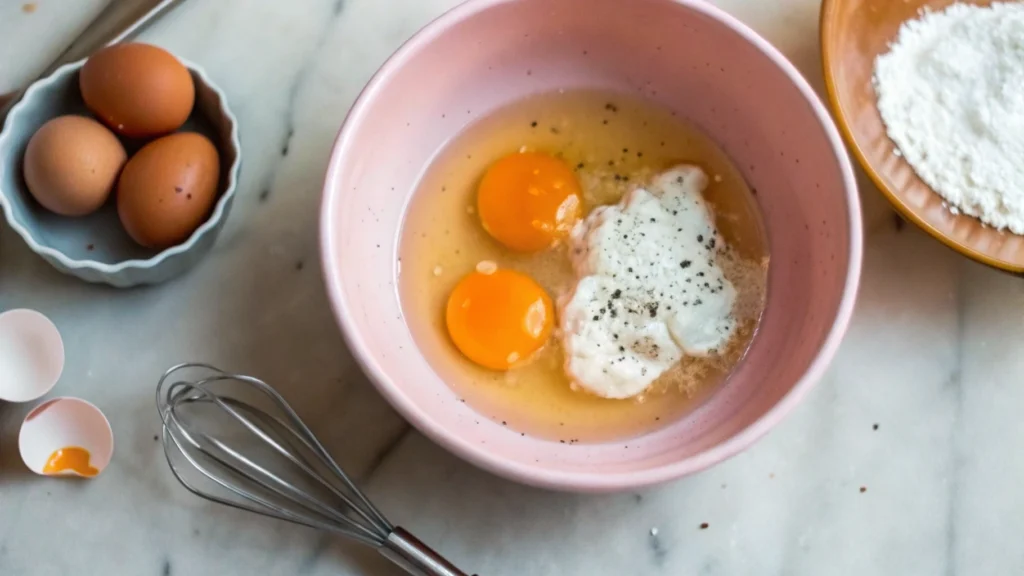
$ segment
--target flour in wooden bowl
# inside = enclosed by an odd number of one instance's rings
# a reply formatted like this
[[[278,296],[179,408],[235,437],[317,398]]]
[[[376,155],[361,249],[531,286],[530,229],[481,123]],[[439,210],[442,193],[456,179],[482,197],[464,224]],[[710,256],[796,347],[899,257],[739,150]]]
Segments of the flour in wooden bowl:
[[[919,19],[905,22],[889,52],[878,57],[875,63],[875,84],[879,110],[890,138],[921,179],[947,200],[950,210],[971,215],[996,228],[1024,235],[1024,3],[996,3],[987,8],[957,3],[940,12],[923,11]]]

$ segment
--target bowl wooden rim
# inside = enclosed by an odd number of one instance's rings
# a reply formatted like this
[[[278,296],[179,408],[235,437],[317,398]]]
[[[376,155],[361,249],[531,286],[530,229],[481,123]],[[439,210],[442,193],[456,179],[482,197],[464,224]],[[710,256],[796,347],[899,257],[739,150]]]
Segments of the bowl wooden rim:
[[[835,74],[835,62],[829,41],[834,32],[836,6],[841,0],[823,0],[819,17],[819,43],[822,59],[822,64],[828,102],[840,132],[852,154],[874,184],[882,193],[899,214],[947,246],[967,257],[997,269],[1015,273],[1024,273],[1024,264],[1015,264],[989,255],[954,239],[925,220],[894,191],[871,163],[854,134],[848,118],[840,103]]]

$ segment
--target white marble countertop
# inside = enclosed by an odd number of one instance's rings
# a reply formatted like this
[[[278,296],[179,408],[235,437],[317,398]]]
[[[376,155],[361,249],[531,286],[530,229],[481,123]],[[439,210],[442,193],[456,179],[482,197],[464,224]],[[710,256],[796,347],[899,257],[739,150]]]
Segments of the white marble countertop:
[[[0,405],[0,573],[5,576],[82,575],[398,575],[372,553],[311,532],[206,504],[188,494],[172,480],[161,454],[152,391],[159,372],[177,361],[195,358],[254,373],[276,384],[358,477],[386,513],[472,571],[488,576],[751,575],[995,575],[1024,573],[1020,535],[1024,529],[1024,329],[1024,287],[1018,279],[971,263],[895,217],[878,192],[862,179],[868,241],[861,295],[850,332],[829,374],[795,413],[756,447],[712,470],[653,490],[610,496],[581,496],[544,492],[503,481],[462,462],[409,429],[368,384],[346,352],[328,308],[318,268],[316,229],[321,179],[331,142],[353,98],[376,68],[406,37],[457,0],[303,0],[224,0],[186,3],[143,37],[205,67],[226,93],[240,121],[245,160],[237,203],[213,254],[187,276],[160,287],[128,291],[88,285],[59,274],[27,250],[9,229],[0,228],[0,308],[33,307],[53,317],[65,337],[68,365],[54,393],[82,396],[98,404],[112,419],[117,448],[113,464],[94,482],[36,478],[22,466],[16,448],[17,427],[28,406]],[[22,11],[23,0],[0,1],[0,93],[31,76],[104,4],[103,0],[35,0],[35,12]],[[818,0],[716,0],[781,48],[819,89]]]

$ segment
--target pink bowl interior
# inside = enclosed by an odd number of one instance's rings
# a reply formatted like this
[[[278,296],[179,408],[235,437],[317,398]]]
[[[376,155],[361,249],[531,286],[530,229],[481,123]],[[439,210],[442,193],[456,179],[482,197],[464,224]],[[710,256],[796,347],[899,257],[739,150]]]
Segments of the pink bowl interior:
[[[667,0],[479,0],[466,3],[430,25],[400,50],[375,77],[353,109],[336,144],[325,186],[322,222],[324,270],[333,305],[353,351],[389,401],[426,434],[470,461],[513,479],[543,486],[580,490],[612,490],[661,481],[700,469],[742,450],[780,419],[823,371],[838,344],[851,312],[860,264],[860,212],[851,170],[831,121],[802,78],[774,49],[730,17],[702,3]],[[396,288],[396,250],[404,207],[430,160],[454,135],[488,112],[535,93],[579,86],[640,94],[693,120],[725,148],[755,190],[764,214],[772,254],[767,312],[748,356],[721,390],[692,415],[658,432],[623,443],[596,445],[567,445],[523,437],[483,418],[461,403],[421,356],[402,318]]]

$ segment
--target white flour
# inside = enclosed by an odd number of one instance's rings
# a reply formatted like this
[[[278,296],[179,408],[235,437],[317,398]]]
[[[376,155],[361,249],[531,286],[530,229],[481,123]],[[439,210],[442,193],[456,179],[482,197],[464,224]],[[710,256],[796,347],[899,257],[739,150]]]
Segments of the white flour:
[[[919,176],[949,202],[950,209],[978,217],[988,225],[1024,235],[1024,3],[999,3],[987,8],[956,4],[941,12],[924,12],[919,19],[905,23],[889,53],[880,56],[875,62],[875,84],[880,112],[889,136]]]

